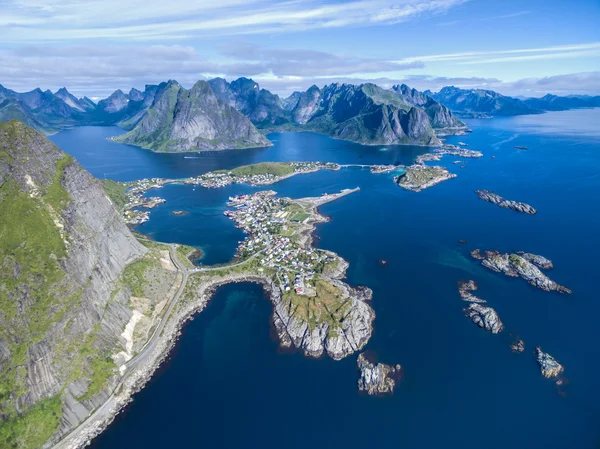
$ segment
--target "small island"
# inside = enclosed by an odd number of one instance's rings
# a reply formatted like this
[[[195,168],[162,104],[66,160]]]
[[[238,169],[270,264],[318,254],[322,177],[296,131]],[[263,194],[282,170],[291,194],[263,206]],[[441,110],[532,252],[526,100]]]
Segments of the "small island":
[[[402,374],[402,367],[398,364],[394,366],[380,363],[375,363],[369,360],[365,353],[361,353],[358,357],[357,361],[357,365],[360,372],[360,377],[358,383],[359,391],[363,391],[372,396],[379,396],[392,394],[396,384],[400,379]]]
[[[523,340],[519,338],[512,343],[511,342],[510,348],[513,352],[520,353],[524,352],[525,346],[525,344]]]
[[[440,161],[444,155],[453,155],[468,158],[479,158],[483,156],[481,152],[474,150],[469,150],[453,145],[445,145],[441,148],[436,149],[431,153],[427,153],[417,157],[414,164],[410,166],[404,167],[405,172],[400,174],[393,179],[399,186],[411,191],[418,192],[447,180],[455,178],[456,174],[451,173],[445,168],[441,166],[431,166],[424,164],[427,162],[436,161]]]
[[[478,290],[478,285],[472,280],[464,282],[459,282],[459,294],[462,300],[467,302],[478,303],[486,303],[487,301],[480,298],[476,296],[470,292]]]
[[[537,214],[537,210],[528,204],[521,202],[514,201],[510,200],[506,200],[502,197],[494,193],[487,190],[476,190],[475,192],[478,197],[482,200],[489,202],[498,206],[502,208],[510,209],[517,212],[533,215]]]
[[[564,371],[564,367],[553,357],[549,354],[542,351],[541,347],[535,347],[535,354],[537,362],[540,368],[542,374],[545,378],[550,379],[557,378],[562,375]],[[559,378],[557,382],[558,384],[562,383]]]
[[[488,302],[472,294],[471,292],[477,290],[479,288],[473,279],[466,282],[459,282],[459,292],[460,296],[463,301],[470,302],[469,306],[464,309],[465,316],[471,319],[473,323],[486,330],[496,334],[500,332],[505,328],[495,309],[480,304]]]
[[[523,255],[516,253],[507,253],[503,254],[497,251],[484,251],[483,253],[478,249],[471,252],[471,256],[480,261],[483,266],[493,271],[502,273],[507,276],[523,278],[532,285],[546,291],[555,291],[567,294],[572,294],[571,290],[558,284],[547,277],[540,269],[548,266],[548,259],[527,253],[522,253]],[[539,263],[541,268],[535,265]]]
[[[416,192],[419,192],[449,179],[456,178],[455,174],[449,172],[444,167],[438,166],[431,166],[415,164],[406,168],[406,172],[399,175],[394,178],[394,181],[402,188]]]

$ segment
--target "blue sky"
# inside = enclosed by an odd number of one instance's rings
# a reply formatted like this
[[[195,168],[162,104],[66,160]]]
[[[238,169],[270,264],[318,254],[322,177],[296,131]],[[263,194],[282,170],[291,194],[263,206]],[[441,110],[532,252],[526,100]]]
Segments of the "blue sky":
[[[285,95],[313,84],[322,85],[335,81],[350,82],[374,81],[384,86],[404,81],[413,88],[438,90],[445,85],[493,89],[509,95],[541,96],[548,92],[560,94],[600,94],[600,2],[596,0],[563,1],[463,0],[205,0],[201,1],[129,0],[0,0],[0,84],[21,91],[38,87],[54,89],[65,86],[75,94],[101,98],[116,89],[143,88],[144,84],[173,79],[188,87],[199,79],[220,76],[231,79],[241,76],[252,77],[264,87]]]

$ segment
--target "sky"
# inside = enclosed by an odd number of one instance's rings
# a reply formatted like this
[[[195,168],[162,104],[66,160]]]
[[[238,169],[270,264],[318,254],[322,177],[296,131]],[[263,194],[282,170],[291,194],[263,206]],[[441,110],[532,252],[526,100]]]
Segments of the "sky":
[[[265,88],[282,95],[333,82],[374,82],[386,88],[401,82],[419,89],[437,91],[446,84],[469,88],[484,88],[515,96],[541,96],[547,93],[600,95],[600,0],[543,1],[489,0],[87,0],[0,0],[0,84],[17,91],[26,91],[38,87],[54,91],[64,86],[75,95],[102,99],[118,88],[126,91],[173,79],[190,88],[198,79],[250,77]]]

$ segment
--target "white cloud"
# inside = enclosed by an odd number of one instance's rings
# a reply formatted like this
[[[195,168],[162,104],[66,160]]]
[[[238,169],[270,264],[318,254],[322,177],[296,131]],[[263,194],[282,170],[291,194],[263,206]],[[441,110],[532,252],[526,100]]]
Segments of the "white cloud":
[[[28,46],[10,50],[0,50],[0,81],[15,90],[28,90],[38,87],[56,89],[65,85],[77,95],[106,95],[118,88],[127,89],[132,86],[140,88],[145,84],[157,83],[170,79],[177,79],[182,85],[191,85],[200,78],[222,76],[233,78],[241,76],[254,77],[289,77],[296,78],[324,76],[346,76],[354,74],[373,74],[424,67],[420,62],[401,64],[381,59],[334,54],[320,51],[298,49],[296,50],[267,48],[242,42],[216,48],[221,52],[221,57],[208,59],[191,47],[177,45],[97,46],[58,47],[52,46]]]
[[[600,54],[600,42],[584,43],[546,47],[503,50],[465,52],[431,55],[425,55],[405,58],[395,62],[406,63],[417,61],[428,62],[444,62],[451,61],[461,64],[478,64],[500,62],[529,60],[542,59],[559,59],[567,57],[596,56]],[[515,55],[524,55],[522,56],[513,56]],[[489,56],[497,56],[492,58]]]
[[[202,35],[227,35],[289,31],[309,29],[398,23],[427,13],[432,14],[441,13],[468,0],[356,0],[320,2],[316,0],[295,1],[255,0],[205,0],[198,2],[151,0],[89,0],[85,1],[65,0],[5,0],[0,18],[0,40],[4,43],[18,43],[83,39],[174,39]]]

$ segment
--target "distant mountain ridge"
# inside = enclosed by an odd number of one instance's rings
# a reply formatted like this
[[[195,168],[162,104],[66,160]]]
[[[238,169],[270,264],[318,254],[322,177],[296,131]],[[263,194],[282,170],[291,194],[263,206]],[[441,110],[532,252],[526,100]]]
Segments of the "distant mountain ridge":
[[[287,130],[305,130],[318,132],[338,138],[355,141],[365,144],[402,144],[435,145],[440,143],[435,134],[434,128],[464,128],[464,124],[454,117],[448,109],[429,98],[422,104],[410,103],[401,92],[382,88],[372,83],[357,85],[339,83],[327,85],[322,88],[312,86],[304,92],[295,92],[287,98],[282,98],[264,89],[260,89],[258,83],[246,78],[241,78],[230,83],[220,78],[209,81],[216,95],[223,101],[235,107],[252,121],[258,128],[270,131]]]
[[[548,111],[557,111],[581,108],[600,107],[600,96],[560,96],[548,94],[540,98],[516,98],[502,95],[491,90],[475,89],[462,89],[452,86],[442,88],[437,94],[427,90],[424,93],[446,106],[454,112],[462,115],[507,116],[533,114],[538,114]]]
[[[515,98],[505,96],[490,90],[477,89],[467,90],[451,86],[442,88],[438,93],[424,92],[429,96],[446,106],[453,111],[463,113],[480,113],[492,115],[505,116],[542,113],[544,110],[535,108],[522,101]]]
[[[254,127],[264,132],[308,130],[366,144],[401,144],[438,145],[440,136],[463,132],[466,126],[457,116],[472,117],[507,116],[600,106],[600,97],[547,95],[543,97],[518,99],[484,89],[463,89],[452,86],[442,88],[439,92],[419,91],[404,84],[385,89],[371,83],[358,85],[337,83],[319,87],[313,85],[304,92],[295,92],[285,99],[263,88],[251,79],[242,77],[229,82],[221,78],[209,80],[201,91],[206,98],[193,98],[198,107],[175,109],[163,116],[165,123],[156,123],[156,112],[163,107],[157,104],[167,83],[145,86],[144,92],[134,88],[127,93],[119,89],[106,98],[95,103],[87,97],[77,98],[64,87],[54,93],[37,88],[29,92],[19,93],[0,85],[0,121],[18,120],[47,134],[71,127],[86,125],[116,125],[130,131],[126,138],[130,143],[161,151],[190,151],[267,145],[268,141],[258,136]],[[157,141],[151,142],[158,129],[167,130],[174,123],[174,128],[167,134],[161,133]],[[219,114],[200,105],[203,101],[216,107]],[[194,114],[178,121],[173,113]],[[192,125],[192,121],[203,122],[202,126]],[[239,112],[243,117],[235,115],[229,108]]]
[[[136,145],[156,151],[191,151],[270,146],[270,142],[258,131],[250,121],[235,108],[218,99],[207,81],[199,81],[189,90],[185,89],[175,81],[170,81],[159,86],[152,104],[131,131],[115,139],[120,142]]]

